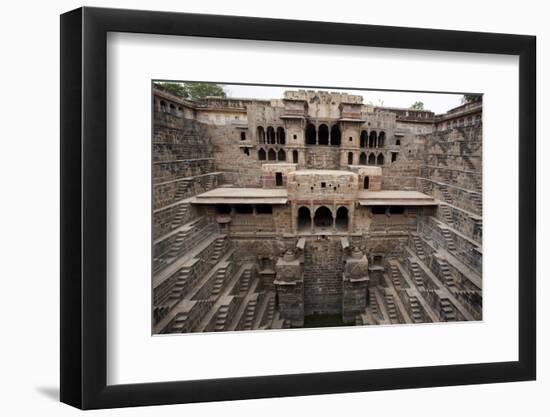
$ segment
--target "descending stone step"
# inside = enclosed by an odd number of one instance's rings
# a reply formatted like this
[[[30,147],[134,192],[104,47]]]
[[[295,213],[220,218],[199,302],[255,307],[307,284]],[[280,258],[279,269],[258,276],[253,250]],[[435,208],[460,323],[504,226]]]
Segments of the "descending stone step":
[[[425,257],[425,254],[421,241],[420,237],[416,235],[413,235],[413,239],[415,252],[418,257],[422,259],[426,258]]]
[[[391,278],[392,282],[396,289],[400,289],[401,287],[401,275],[398,269],[395,265],[391,265],[390,268],[391,274]]]
[[[215,296],[220,294],[221,291],[225,282],[226,274],[227,270],[227,266],[222,266],[217,270],[215,280],[212,288],[211,295]]]
[[[185,218],[189,208],[189,203],[183,203],[181,204],[180,204],[172,221],[170,226],[172,230],[182,225],[184,218]]]
[[[439,209],[444,219],[446,224],[452,225],[453,223],[453,219],[451,211],[448,205],[442,204],[439,207]]]
[[[444,321],[455,321],[457,320],[456,313],[449,299],[445,298],[441,298],[440,301],[440,306]]]
[[[440,277],[447,287],[455,287],[455,283],[451,272],[447,261],[443,259],[439,259],[441,260],[438,260],[440,272]]]
[[[224,252],[226,247],[226,236],[221,236],[216,239],[214,246],[214,248],[211,259],[213,263],[215,263],[220,259]]]
[[[244,324],[242,329],[245,330],[252,330],[252,328],[255,318],[255,313],[257,304],[257,300],[255,299],[249,302],[246,308],[245,313],[245,319]]]
[[[394,302],[393,297],[390,293],[385,295],[385,300],[390,320],[395,321],[399,320],[398,319],[396,308]]]
[[[424,287],[424,283],[422,277],[421,271],[419,266],[416,262],[412,261],[410,263],[410,269],[412,277],[417,287],[422,288]]]
[[[416,323],[420,323],[423,321],[420,304],[416,296],[411,296],[410,299],[411,312],[411,316],[414,322]]]
[[[448,229],[445,228],[441,229],[441,233],[446,242],[447,246],[448,251],[455,251],[456,247],[454,242],[452,233],[448,230]]]

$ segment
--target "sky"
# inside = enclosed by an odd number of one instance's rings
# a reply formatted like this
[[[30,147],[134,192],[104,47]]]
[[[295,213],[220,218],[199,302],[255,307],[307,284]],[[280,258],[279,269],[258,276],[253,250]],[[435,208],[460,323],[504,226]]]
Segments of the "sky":
[[[462,104],[462,94],[433,93],[415,92],[391,91],[361,90],[353,90],[318,88],[320,90],[344,92],[357,95],[363,95],[364,98],[363,103],[368,105],[371,101],[374,105],[382,105],[386,107],[394,107],[407,108],[417,101],[424,102],[424,109],[433,111],[437,114],[443,113]],[[293,89],[298,89],[298,87],[272,87],[252,85],[218,84],[224,87],[228,97],[265,99],[282,98],[284,90]]]

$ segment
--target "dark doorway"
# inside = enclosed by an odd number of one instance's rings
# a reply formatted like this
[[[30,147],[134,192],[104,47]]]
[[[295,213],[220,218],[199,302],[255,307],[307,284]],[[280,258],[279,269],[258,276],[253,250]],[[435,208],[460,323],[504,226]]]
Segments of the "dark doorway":
[[[314,225],[317,227],[327,228],[332,227],[333,223],[333,216],[331,211],[327,207],[323,206],[317,209],[315,213],[314,220]]]
[[[384,165],[384,158],[383,154],[379,154],[377,158],[377,165]]]
[[[266,153],[264,149],[260,149],[258,152],[258,159],[261,160],[266,160]]]
[[[348,209],[345,207],[339,207],[337,211],[336,216],[336,220],[335,222],[337,230],[343,231],[347,231],[349,222]]]
[[[338,146],[341,144],[341,133],[338,125],[333,125],[331,129],[330,136],[330,141],[331,145]]]
[[[367,147],[368,141],[368,136],[366,131],[364,130],[361,131],[360,140],[360,147]]]
[[[269,126],[267,129],[267,143],[270,144],[275,144],[275,131],[273,127]]]
[[[311,229],[311,216],[309,208],[305,207],[300,207],[298,211],[298,230],[301,231],[310,231]]]
[[[276,182],[276,186],[283,186],[283,176],[281,172],[277,172],[275,176]]]
[[[348,165],[352,165],[353,163],[353,154],[354,153],[350,152],[348,154]]]
[[[364,189],[368,189],[369,187],[369,178],[370,177],[366,176],[364,178]]]
[[[294,150],[292,153],[293,157],[293,163],[298,163],[298,151]]]
[[[321,145],[328,145],[329,143],[329,133],[328,126],[322,123],[319,127],[319,133],[318,131],[319,139],[318,144]]]
[[[269,149],[268,154],[268,160],[275,161],[276,159],[276,153],[273,149]]]
[[[277,130],[277,143],[282,144],[284,145],[286,140],[285,135],[285,131],[283,127],[278,127]]]
[[[375,165],[376,163],[376,158],[374,154],[375,153],[371,153],[369,156],[368,160],[368,164],[371,165]]]
[[[308,124],[306,128],[306,144],[309,145],[315,145],[316,143],[316,129],[314,125],[312,124]]]
[[[366,165],[367,163],[367,157],[365,153],[363,151],[360,155],[359,162],[360,165]]]

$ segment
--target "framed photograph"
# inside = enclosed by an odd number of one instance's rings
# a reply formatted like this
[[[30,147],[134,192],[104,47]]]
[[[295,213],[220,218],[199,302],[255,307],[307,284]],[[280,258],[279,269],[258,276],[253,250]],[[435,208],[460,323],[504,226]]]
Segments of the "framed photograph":
[[[61,401],[85,409],[534,380],[536,375],[535,258],[536,239],[535,146],[535,37],[528,36],[242,17],[92,8],[81,8],[61,15]]]

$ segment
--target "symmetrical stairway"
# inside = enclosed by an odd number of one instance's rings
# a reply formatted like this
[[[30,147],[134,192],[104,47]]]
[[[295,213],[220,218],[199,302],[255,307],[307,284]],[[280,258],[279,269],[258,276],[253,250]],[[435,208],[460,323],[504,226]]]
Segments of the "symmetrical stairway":
[[[445,204],[441,204],[439,207],[439,209],[445,221],[448,225],[452,225],[453,223],[453,218],[449,206]]]
[[[221,236],[216,239],[214,246],[214,248],[211,259],[213,263],[215,263],[219,260],[223,253],[225,249],[226,243],[226,236]]]
[[[448,264],[446,260],[442,259],[438,260],[439,265],[440,277],[447,287],[455,287],[455,283]]]
[[[225,330],[225,326],[227,321],[229,310],[229,306],[225,305],[224,305],[220,307],[216,316],[216,319],[214,331],[221,331]]]
[[[401,287],[401,275],[396,265],[392,265],[390,266],[391,274],[391,279],[393,284],[396,289],[400,289]]]
[[[394,302],[393,297],[390,293],[385,295],[385,300],[388,312],[389,317],[391,321],[398,321],[398,318],[395,305]]]
[[[425,254],[420,237],[416,235],[412,235],[413,242],[416,255],[421,259],[423,259],[425,258]]]
[[[421,308],[418,300],[416,296],[411,296],[410,299],[411,312],[411,316],[415,324],[416,323],[420,323],[424,320],[422,320]]]
[[[176,212],[170,225],[171,229],[175,229],[180,226],[181,226],[186,215],[189,209],[189,203],[183,203],[178,205],[178,208]]]
[[[445,298],[441,298],[440,302],[440,306],[444,321],[456,321],[456,315],[455,311],[450,302],[449,299]]]
[[[245,319],[244,324],[242,328],[242,330],[251,330],[254,320],[255,316],[255,312],[257,304],[257,299],[254,299],[248,302],[245,312]]]
[[[454,242],[452,233],[447,229],[442,227],[441,232],[441,233],[446,242],[448,251],[455,251],[456,247]]]
[[[424,283],[422,277],[422,276],[419,265],[416,262],[412,261],[410,263],[410,271],[413,279],[415,283],[418,288],[422,288],[424,287]]]
[[[226,275],[227,269],[227,265],[223,265],[217,270],[216,275],[212,289],[211,296],[215,296],[219,295],[222,289],[225,282]]]

